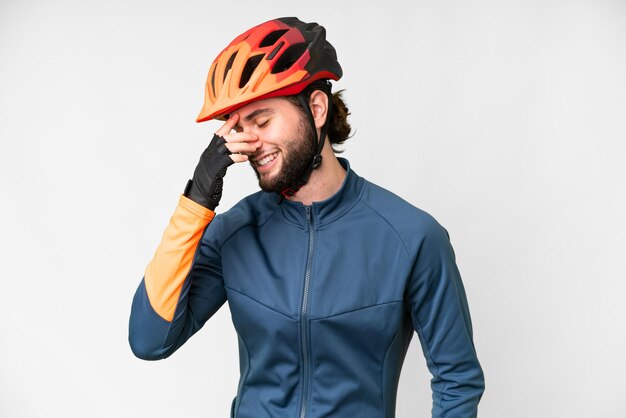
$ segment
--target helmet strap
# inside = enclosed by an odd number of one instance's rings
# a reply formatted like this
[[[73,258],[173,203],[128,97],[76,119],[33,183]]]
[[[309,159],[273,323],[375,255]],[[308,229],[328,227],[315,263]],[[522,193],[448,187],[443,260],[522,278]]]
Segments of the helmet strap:
[[[320,131],[319,137],[314,137],[314,141],[315,154],[309,167],[302,176],[294,182],[294,184],[279,193],[285,198],[293,196],[299,189],[307,183],[313,170],[321,166],[322,160],[322,153],[328,128],[331,120],[332,104],[332,94],[325,92],[328,97],[328,108],[326,120]],[[295,95],[308,118],[308,119],[314,132],[317,132],[315,122],[308,100],[304,92]]]

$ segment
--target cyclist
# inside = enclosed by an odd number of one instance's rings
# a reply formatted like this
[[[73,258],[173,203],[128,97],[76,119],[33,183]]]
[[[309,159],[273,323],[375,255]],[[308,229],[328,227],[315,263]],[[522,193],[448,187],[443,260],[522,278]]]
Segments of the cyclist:
[[[357,175],[346,160],[335,156],[336,148],[349,137],[348,110],[339,93],[331,93],[331,81],[342,77],[342,69],[322,26],[292,18],[278,18],[258,25],[235,38],[211,65],[206,84],[204,105],[197,120],[224,119],[200,159],[134,297],[130,321],[130,343],[134,354],[143,359],[162,359],[172,354],[227,301],[238,336],[240,356],[240,383],[232,405],[231,417],[341,417],[378,418],[395,416],[395,400],[401,368],[413,332],[417,333],[432,376],[432,417],[474,418],[484,387],[483,373],[475,352],[467,300],[447,233],[430,215]],[[247,197],[223,214],[215,215],[228,165],[248,162],[256,172],[261,190]]]

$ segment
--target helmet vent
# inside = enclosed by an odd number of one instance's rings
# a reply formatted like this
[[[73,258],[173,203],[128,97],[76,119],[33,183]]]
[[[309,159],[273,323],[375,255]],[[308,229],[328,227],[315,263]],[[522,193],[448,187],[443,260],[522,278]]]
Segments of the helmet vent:
[[[216,65],[217,64],[214,64],[211,71],[211,84],[213,95],[216,95],[215,83]]]
[[[285,34],[288,30],[277,30],[270,33],[264,37],[259,46],[260,47],[266,47],[274,44],[279,38]]]
[[[283,41],[281,41],[271,52],[266,58],[268,60],[272,60],[274,57],[284,45],[286,43]]]
[[[271,73],[276,74],[289,69],[304,53],[307,49],[308,44],[302,43],[298,43],[288,47],[276,61],[272,69]]]
[[[241,88],[247,84],[255,70],[263,58],[265,54],[259,54],[249,58],[244,67],[242,71],[241,77],[240,79],[239,88]]]
[[[227,75],[229,70],[231,69],[238,52],[239,51],[235,51],[231,56],[228,61],[225,68],[223,77],[223,81],[225,81]]]

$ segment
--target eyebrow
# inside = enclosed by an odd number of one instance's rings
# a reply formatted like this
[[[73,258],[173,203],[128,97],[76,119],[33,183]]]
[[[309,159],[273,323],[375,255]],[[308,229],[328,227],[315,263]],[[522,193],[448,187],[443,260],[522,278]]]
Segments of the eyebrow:
[[[268,108],[262,108],[256,110],[252,112],[248,115],[243,118],[244,122],[249,122],[253,119],[261,115],[268,114],[272,114],[275,112],[274,109]],[[238,123],[232,128],[237,129],[241,129],[241,127],[239,123]]]
[[[254,111],[250,113],[250,114],[243,118],[244,121],[248,122],[257,117],[264,114],[270,114],[274,113],[274,110],[269,108],[262,108]]]

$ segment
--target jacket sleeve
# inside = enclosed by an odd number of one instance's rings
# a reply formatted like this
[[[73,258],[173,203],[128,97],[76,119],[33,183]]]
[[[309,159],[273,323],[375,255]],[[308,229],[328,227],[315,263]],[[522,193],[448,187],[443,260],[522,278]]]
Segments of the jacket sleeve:
[[[148,360],[156,360],[168,357],[199,329],[221,306],[226,300],[222,276],[219,252],[202,239],[207,227],[212,221],[215,213],[181,195],[179,202],[152,260],[147,266],[144,277],[136,291],[133,299],[129,324],[129,341],[132,351],[137,357]]]
[[[454,253],[446,231],[434,221],[428,227],[417,254],[408,288],[408,295],[413,325],[418,334],[427,365],[432,375],[431,385],[433,393],[432,418],[477,418],[477,408],[484,389],[484,376],[477,357],[473,341],[471,321],[464,288],[456,265]]]

